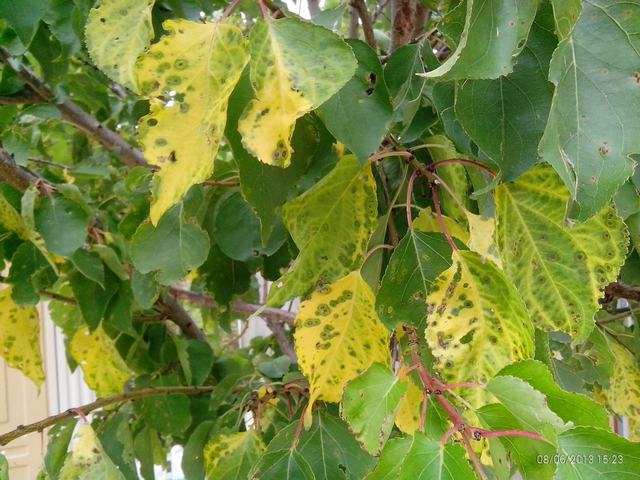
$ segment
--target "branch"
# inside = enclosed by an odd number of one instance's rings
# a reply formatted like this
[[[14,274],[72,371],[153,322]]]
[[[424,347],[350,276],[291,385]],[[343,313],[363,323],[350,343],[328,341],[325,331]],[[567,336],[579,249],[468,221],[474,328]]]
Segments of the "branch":
[[[360,18],[365,39],[366,43],[373,49],[376,50],[377,48],[371,17],[367,8],[366,4],[364,0],[351,0],[350,5],[357,13]]]
[[[86,112],[76,104],[70,101],[58,102],[50,88],[27,67],[19,61],[4,47],[0,47],[0,61],[12,68],[16,73],[32,90],[42,101],[54,103],[56,107],[61,113],[64,119],[108,150],[116,154],[124,164],[130,167],[141,166],[149,166],[146,162],[142,153],[128,143],[118,134],[102,125],[97,119]]]
[[[205,342],[207,342],[207,338],[203,331],[198,326],[185,309],[180,305],[175,296],[171,294],[166,294],[161,302],[166,309],[168,315],[171,319],[187,337]]]
[[[392,18],[392,31],[390,52],[394,51],[401,46],[409,43],[412,39],[415,28],[416,4],[416,0],[392,0],[391,4]]]
[[[0,146],[0,178],[6,183],[10,185],[17,190],[24,192],[30,185],[35,184],[41,179],[29,171],[18,165],[12,155]]]
[[[0,436],[0,446],[6,445],[10,442],[27,434],[35,432],[40,432],[49,427],[65,419],[73,417],[80,414],[86,415],[95,410],[100,409],[113,404],[137,400],[153,396],[183,394],[192,395],[197,394],[208,393],[214,390],[214,386],[174,386],[172,387],[152,387],[135,390],[112,396],[98,399],[95,401],[46,418],[28,425],[20,425],[14,430]]]
[[[624,298],[630,300],[636,301],[640,301],[640,287],[634,286],[630,286],[619,282],[615,282],[610,284],[605,287],[605,300],[610,301],[617,298]]]
[[[16,94],[7,96],[0,96],[0,105],[20,105],[39,104],[44,102],[36,93],[29,89]]]

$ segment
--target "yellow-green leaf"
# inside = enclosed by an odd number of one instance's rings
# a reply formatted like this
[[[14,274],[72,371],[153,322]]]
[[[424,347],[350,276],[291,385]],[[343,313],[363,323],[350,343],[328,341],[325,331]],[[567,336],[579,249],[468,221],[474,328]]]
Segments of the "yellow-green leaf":
[[[491,218],[487,218],[466,211],[466,216],[469,226],[469,240],[467,244],[470,250],[477,252],[484,258],[488,258],[501,268],[501,262],[495,241],[495,219]]]
[[[88,386],[99,396],[105,396],[122,393],[126,382],[131,373],[129,369],[117,350],[113,341],[104,331],[100,325],[92,334],[87,327],[82,327],[73,336],[70,346],[70,352],[75,361],[79,364],[84,374],[84,378]]]
[[[586,339],[594,327],[594,315],[600,308],[598,301],[605,285],[614,280],[625,259],[628,241],[626,228],[613,207],[607,207],[584,223],[567,226],[564,219],[569,192],[553,169],[547,165],[538,165],[514,182],[501,185],[495,190],[497,230],[497,243],[506,273],[518,289],[536,326],[547,331],[562,331],[571,335],[578,341]]]
[[[422,208],[418,217],[414,220],[413,225],[414,229],[424,232],[441,232],[442,230],[438,221],[437,217],[430,207]],[[442,215],[442,219],[445,226],[451,235],[466,244],[469,242],[469,232],[460,224],[455,220],[445,215]]]
[[[137,58],[149,45],[153,37],[152,10],[155,0],[101,0],[99,5],[91,10],[88,17],[85,30],[87,49],[94,63],[111,79],[134,91],[137,91],[135,68]]]
[[[423,401],[423,391],[411,380],[409,376],[405,376],[400,380],[408,385],[407,390],[401,402],[395,418],[395,424],[399,430],[406,434],[411,435],[415,433],[418,429],[420,424],[420,417],[421,405]],[[403,375],[403,368],[398,372],[398,376]]]
[[[219,435],[210,440],[205,446],[203,453],[205,466],[206,478],[211,480],[222,479],[236,479],[247,478],[248,473],[266,448],[262,440],[254,430],[236,433]]]
[[[243,143],[247,150],[264,163],[285,167],[289,165],[292,151],[290,141],[296,119],[319,106],[340,90],[353,75],[357,66],[356,58],[349,46],[331,31],[296,18],[291,17],[277,20],[260,21],[253,28],[251,35],[251,80],[257,98],[249,103],[239,121],[238,129],[242,136]]]
[[[430,313],[427,319],[426,338],[435,358],[435,365],[447,382],[474,381],[484,383],[503,367],[517,361],[531,358],[534,352],[534,329],[517,290],[492,261],[484,260],[477,252],[459,251],[453,254],[453,265],[439,276],[432,286],[432,291],[427,300]],[[476,406],[480,405],[485,395],[482,389],[471,389],[466,396]]]
[[[613,365],[613,373],[610,379],[610,384],[608,388],[603,391],[608,406],[615,414],[628,417],[630,426],[630,436],[633,441],[640,441],[640,406],[637,401],[640,397],[640,370],[634,355],[615,341],[611,341],[610,346],[615,358]]]
[[[124,476],[106,453],[90,424],[85,424],[79,428],[75,442],[72,450],[61,469],[59,479],[64,480],[124,480]]]
[[[214,159],[224,132],[228,100],[248,60],[247,44],[239,28],[224,24],[203,24],[182,20],[168,20],[162,25],[168,33],[138,61],[138,77],[142,92],[151,98],[150,113],[141,119],[139,125],[139,137],[147,162],[160,167],[160,171],[154,175],[153,198],[150,217],[155,226],[163,213],[183,198],[191,186],[207,179],[213,173]]]
[[[301,370],[309,378],[310,388],[310,396],[306,422],[311,421],[311,409],[315,401],[320,400],[337,403],[341,400],[344,384],[359,375],[375,362],[388,366],[390,362],[388,348],[389,332],[380,321],[375,310],[375,298],[369,286],[362,278],[359,272],[353,272],[332,284],[324,286],[315,291],[309,300],[302,303],[295,321],[295,347]]]
[[[11,288],[6,288],[0,292],[0,354],[9,366],[20,370],[38,386],[42,384],[45,378],[40,347],[40,322],[36,309],[32,307],[22,308],[15,304],[11,296]]]
[[[375,182],[372,176],[370,163],[361,167],[356,157],[349,155],[342,158],[334,169],[313,187],[302,195],[286,204],[283,209],[283,213],[285,224],[300,251],[299,255],[288,272],[275,282],[270,292],[268,302],[272,306],[279,306],[294,297],[306,294],[318,284],[333,282],[359,266],[363,259],[362,254],[366,251],[369,239],[376,225],[377,217],[377,203]]]

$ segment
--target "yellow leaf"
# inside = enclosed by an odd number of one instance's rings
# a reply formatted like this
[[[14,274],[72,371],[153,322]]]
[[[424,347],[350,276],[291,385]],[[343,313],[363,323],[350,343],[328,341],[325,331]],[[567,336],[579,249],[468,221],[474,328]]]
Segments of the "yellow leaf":
[[[168,33],[138,61],[138,77],[142,92],[150,97],[150,113],[141,119],[139,125],[139,137],[145,157],[149,163],[160,167],[160,171],[154,175],[153,194],[150,216],[152,223],[156,225],[163,213],[182,199],[190,187],[205,180],[213,173],[214,159],[224,132],[228,100],[248,60],[247,43],[238,27],[224,24],[203,24],[182,20],[168,20],[162,25]]]
[[[495,219],[491,218],[486,218],[466,211],[466,216],[469,226],[469,240],[467,244],[470,250],[477,252],[485,259],[490,259],[501,268],[501,262],[495,241],[495,227],[496,229]]]
[[[135,75],[135,66],[138,55],[142,53],[153,39],[152,8],[155,0],[101,0],[99,6],[90,10],[85,29],[87,49],[94,63],[111,79],[134,91],[138,91]]]
[[[414,220],[413,225],[414,229],[424,232],[441,232],[441,228],[436,215],[429,206],[420,210],[419,216]],[[452,236],[467,244],[469,240],[469,232],[455,220],[443,214],[442,218],[444,225]]]
[[[276,20],[260,21],[253,28],[251,35],[251,80],[257,98],[249,103],[239,121],[238,128],[246,149],[264,163],[285,167],[289,165],[292,151],[290,141],[296,119],[322,104],[337,92],[354,74],[357,64],[351,48],[330,30],[292,17]]]
[[[85,424],[79,428],[76,435],[76,439],[71,452],[63,465],[58,478],[61,480],[88,480],[92,479],[115,480],[124,480],[124,476],[105,452],[100,442],[90,424]]]
[[[500,369],[514,362],[532,357],[534,350],[533,327],[518,292],[493,262],[481,258],[479,254],[469,251],[457,251],[452,255],[453,265],[438,277],[432,286],[432,290],[427,299],[429,313],[427,318],[426,339],[435,358],[434,366],[439,370],[446,382],[457,382],[468,381],[485,383]],[[468,389],[466,397],[474,406],[479,406],[486,397],[483,389]]]
[[[0,291],[0,353],[10,367],[20,370],[38,386],[42,384],[45,378],[40,347],[40,322],[36,309],[32,307],[22,308],[15,304],[11,296],[11,287]]]
[[[369,286],[362,278],[359,272],[353,272],[334,283],[320,288],[312,294],[310,299],[302,303],[295,321],[296,328],[295,335],[296,352],[301,370],[308,378],[310,385],[310,397],[305,420],[306,425],[310,424],[313,403],[317,400],[336,403],[341,400],[344,385],[364,371],[375,361],[388,366],[390,362],[388,348],[389,332],[379,320],[375,310],[375,298]]]
[[[614,341],[609,342],[611,350],[615,357],[613,364],[613,372],[610,379],[610,386],[602,391],[606,399],[606,403],[615,414],[629,417],[629,427],[631,435],[636,441],[640,440],[640,406],[637,401],[640,397],[640,370],[632,353]]]
[[[75,361],[79,364],[83,372],[86,383],[99,396],[105,396],[122,393],[126,382],[131,373],[126,364],[118,352],[113,341],[100,326],[92,334],[87,327],[82,327],[73,336],[70,347],[70,352]]]
[[[421,408],[423,400],[423,391],[413,382],[409,376],[405,376],[400,380],[407,384],[408,388],[400,404],[395,420],[395,424],[399,430],[408,435],[413,435],[418,429],[420,424]],[[398,371],[398,376],[401,376],[406,368],[405,366]]]

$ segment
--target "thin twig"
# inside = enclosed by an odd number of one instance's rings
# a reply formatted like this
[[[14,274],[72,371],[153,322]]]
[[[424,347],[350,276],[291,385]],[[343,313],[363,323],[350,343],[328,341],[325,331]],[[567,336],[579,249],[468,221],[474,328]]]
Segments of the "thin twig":
[[[406,206],[407,224],[409,229],[412,229],[413,220],[412,217],[412,206],[411,200],[413,191],[414,183],[416,179],[419,175],[419,170],[414,170],[411,175],[408,182],[406,193]]]
[[[232,14],[235,9],[240,1],[241,0],[233,0],[229,6],[227,7],[218,21],[218,23],[221,23]]]
[[[458,250],[458,249],[449,231],[446,226],[441,210],[439,197],[438,194],[438,190],[436,181],[431,181],[431,187],[432,197],[436,214],[437,219],[439,226],[447,241],[449,245],[454,252]]]
[[[450,159],[445,159],[434,162],[430,164],[427,168],[432,169],[436,169],[441,166],[448,164],[464,164],[469,165],[484,171],[494,177],[498,174],[491,169],[479,163],[472,160],[459,158],[452,158]]]
[[[366,43],[374,50],[376,50],[377,46],[373,29],[372,20],[364,0],[351,0],[350,4],[352,8],[356,11],[359,16]]]

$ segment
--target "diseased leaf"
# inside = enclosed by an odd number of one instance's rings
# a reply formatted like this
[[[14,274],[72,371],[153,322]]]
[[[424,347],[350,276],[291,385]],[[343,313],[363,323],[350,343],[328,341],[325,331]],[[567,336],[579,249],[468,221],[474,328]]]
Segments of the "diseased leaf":
[[[640,5],[623,0],[587,0],[582,3],[582,12],[570,35],[561,41],[553,56],[550,67],[549,78],[556,86],[548,122],[539,147],[540,156],[554,167],[566,185],[574,202],[567,213],[569,218],[584,221],[596,214],[609,203],[616,191],[633,172],[634,163],[629,155],[640,152],[640,137],[628,133],[640,130],[640,118],[637,114],[640,98],[638,65],[640,61],[640,39],[635,35],[640,25]],[[611,51],[610,45],[616,45],[615,51]]]
[[[369,287],[358,272],[353,272],[334,283],[321,287],[313,293],[310,299],[302,303],[295,321],[295,347],[299,365],[301,370],[309,380],[310,386],[309,404],[305,421],[307,425],[311,419],[312,405],[318,400],[337,403],[341,400],[343,387],[346,383],[360,374],[375,362],[389,366],[388,340],[390,334],[378,318],[374,308],[375,298]]]
[[[421,232],[434,232],[441,233],[441,228],[436,213],[432,211],[431,207],[427,207],[420,210],[418,217],[413,222],[413,228]],[[469,233],[462,225],[446,215],[442,215],[441,219],[447,229],[452,237],[456,238],[466,245],[469,241]]]
[[[460,5],[449,13],[457,22],[464,18],[464,29],[455,50],[440,67],[423,75],[428,78],[432,78],[439,81],[463,79],[479,79],[496,78],[510,73],[513,68],[514,60],[523,48],[538,6],[538,0],[466,0],[466,11]]]
[[[300,252],[290,269],[273,285],[269,293],[268,304],[272,306],[280,306],[288,300],[297,296],[306,294],[318,284],[333,282],[359,266],[363,258],[361,254],[366,251],[369,238],[375,228],[377,213],[376,191],[370,164],[362,167],[354,156],[349,155],[342,158],[336,167],[313,187],[302,195],[288,202],[283,208],[284,222]]]
[[[402,324],[420,326],[424,327],[427,311],[427,297],[431,291],[432,284],[441,273],[451,266],[451,249],[443,235],[439,233],[425,233],[410,229],[395,249],[386,268],[376,300],[376,309],[382,322],[391,330]]]
[[[73,447],[69,456],[62,467],[59,478],[61,480],[88,480],[92,479],[117,480],[124,480],[124,476],[120,472],[116,466],[105,452],[90,424],[85,424],[78,430],[77,439]]]
[[[131,372],[117,350],[112,339],[105,333],[100,325],[92,334],[87,327],[80,328],[72,338],[70,346],[70,354],[83,370],[85,382],[99,396],[106,396],[123,392],[125,383],[130,376]]]
[[[618,415],[628,417],[630,422],[630,439],[634,441],[640,441],[640,407],[637,401],[640,396],[640,370],[634,355],[615,341],[610,341],[609,345],[615,357],[613,364],[613,370],[610,380],[610,385],[603,392],[607,404],[611,411]]]
[[[453,254],[453,265],[439,276],[434,283],[427,301],[429,305],[429,314],[427,320],[426,339],[435,358],[435,365],[447,382],[476,381],[484,383],[503,367],[516,361],[531,358],[534,352],[533,327],[518,293],[502,272],[489,260],[483,260],[476,252],[458,251]],[[467,390],[465,396],[472,404],[479,406],[485,396],[482,389]]]
[[[246,478],[253,465],[255,464],[266,447],[256,431],[246,431],[230,434],[223,434],[213,438],[205,445],[203,454],[205,463],[206,479],[237,479]]]
[[[349,81],[356,70],[357,62],[349,46],[331,31],[319,26],[291,17],[275,20],[259,21],[251,31],[251,80],[257,98],[249,103],[239,121],[238,127],[245,148],[260,161],[272,165],[287,167],[291,160],[292,150],[290,142],[295,122],[301,116],[324,103]]]
[[[139,120],[139,137],[142,149],[148,162],[159,167],[160,171],[154,175],[153,188],[153,200],[150,213],[152,224],[157,225],[162,215],[171,207],[182,199],[190,187],[205,180],[213,173],[214,159],[224,132],[228,99],[248,61],[246,42],[239,28],[225,24],[204,24],[181,20],[167,20],[162,26],[168,33],[138,61],[138,76],[141,92],[151,98],[150,113]]]
[[[587,222],[568,228],[564,221],[565,206],[569,198],[567,190],[549,166],[541,165],[535,167],[516,181],[499,186],[495,192],[497,228],[497,242],[503,262],[505,272],[517,287],[537,328],[547,331],[562,331],[571,335],[577,341],[585,340],[593,329],[595,312],[600,309],[598,302],[604,286],[615,279],[626,255],[627,237],[624,225],[612,207],[607,207]]]
[[[407,385],[406,391],[400,403],[395,419],[395,424],[398,429],[405,434],[412,435],[418,430],[420,423],[421,406],[424,396],[422,390],[411,380],[409,376],[405,376],[400,380]],[[401,368],[398,372],[398,376],[402,376],[404,368]],[[427,407],[427,416],[430,413]]]
[[[544,131],[549,112],[553,90],[552,84],[547,81],[549,61],[557,42],[552,32],[546,31],[538,23],[534,23],[526,45],[518,57],[517,62],[512,73],[493,80],[464,80],[457,85],[456,92],[455,109],[456,117],[465,130],[482,151],[486,155],[499,166],[504,181],[512,180],[529,169],[538,159],[537,148]]]
[[[386,367],[378,363],[374,363],[363,374],[346,384],[341,405],[341,415],[349,425],[354,434],[365,450],[374,455],[380,451],[388,439],[394,424],[394,420],[402,399],[407,389],[407,384],[401,381]]]
[[[35,307],[28,307],[22,308],[15,304],[11,296],[12,288],[6,288],[0,291],[0,353],[9,367],[18,369],[38,386],[44,381],[45,377],[40,346],[40,321]]]
[[[152,10],[155,0],[101,0],[100,4],[91,10],[88,17],[85,29],[87,49],[94,63],[108,76],[116,82],[132,90],[137,92],[137,83],[135,67],[137,58],[149,45],[153,37]]]

